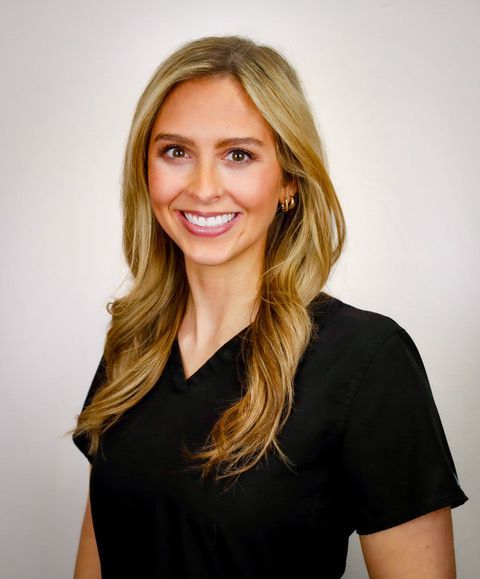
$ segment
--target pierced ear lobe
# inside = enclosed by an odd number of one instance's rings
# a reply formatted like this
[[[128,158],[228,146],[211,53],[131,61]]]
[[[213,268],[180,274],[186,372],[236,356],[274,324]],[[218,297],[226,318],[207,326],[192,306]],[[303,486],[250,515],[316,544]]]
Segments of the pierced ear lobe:
[[[284,200],[280,202],[280,206],[281,206],[283,212],[287,212],[294,207],[296,203],[295,200],[295,193],[292,194],[294,195],[288,196],[290,195],[285,195]]]

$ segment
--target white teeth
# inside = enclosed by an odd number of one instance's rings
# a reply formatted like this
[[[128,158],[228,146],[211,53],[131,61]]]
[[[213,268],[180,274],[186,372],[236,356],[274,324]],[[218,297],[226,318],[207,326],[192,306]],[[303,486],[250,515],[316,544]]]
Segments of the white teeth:
[[[226,223],[230,221],[235,217],[235,213],[232,213],[214,216],[206,218],[202,216],[199,216],[184,212],[186,219],[190,222],[196,225],[204,227],[217,227]]]

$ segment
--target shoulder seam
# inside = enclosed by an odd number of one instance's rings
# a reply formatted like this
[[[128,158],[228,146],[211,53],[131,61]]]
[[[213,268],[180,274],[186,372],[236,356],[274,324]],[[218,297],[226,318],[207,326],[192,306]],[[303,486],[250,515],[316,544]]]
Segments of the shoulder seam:
[[[395,334],[406,331],[400,325],[384,338],[369,357],[363,368],[353,379],[351,383],[351,393],[353,389],[353,394],[350,395],[348,406],[342,417],[342,427],[344,428],[348,421],[348,417],[359,389],[365,375],[379,351]]]

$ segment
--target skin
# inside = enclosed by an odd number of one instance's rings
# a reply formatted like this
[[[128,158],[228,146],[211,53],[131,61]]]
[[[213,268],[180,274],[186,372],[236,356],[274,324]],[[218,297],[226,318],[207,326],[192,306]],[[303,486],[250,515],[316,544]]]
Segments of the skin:
[[[456,579],[456,569],[454,549],[454,541],[451,508],[447,507],[419,517],[400,525],[375,533],[367,535],[360,535],[360,543],[370,579]]]
[[[85,512],[81,530],[80,538],[74,570],[74,579],[101,579],[101,568],[93,524],[90,502],[90,497],[88,493],[87,498]]]
[[[184,253],[190,293],[187,309],[178,337],[187,376],[191,374],[225,342],[251,322],[256,314],[252,309],[263,265],[268,229],[274,218],[280,201],[295,194],[295,183],[283,183],[282,170],[276,155],[274,133],[239,82],[230,75],[189,80],[177,85],[164,102],[153,126],[148,153],[148,184],[152,208],[159,224]],[[208,238],[193,235],[182,225],[178,209],[219,213],[241,212],[240,219],[231,230],[221,236]],[[240,143],[217,146],[222,139],[249,137],[260,140],[263,145]],[[177,134],[192,141],[188,145],[180,137],[157,140],[160,133]],[[177,145],[165,151],[164,146]]]

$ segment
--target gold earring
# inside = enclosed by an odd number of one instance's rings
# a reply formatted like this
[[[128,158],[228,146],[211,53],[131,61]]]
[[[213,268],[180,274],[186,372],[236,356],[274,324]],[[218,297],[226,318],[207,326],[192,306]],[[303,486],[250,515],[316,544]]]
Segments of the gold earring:
[[[295,206],[295,199],[293,195],[290,199],[288,196],[285,200],[286,201],[281,202],[281,207],[283,212],[287,212],[292,208]]]

